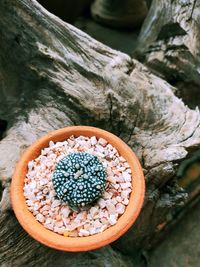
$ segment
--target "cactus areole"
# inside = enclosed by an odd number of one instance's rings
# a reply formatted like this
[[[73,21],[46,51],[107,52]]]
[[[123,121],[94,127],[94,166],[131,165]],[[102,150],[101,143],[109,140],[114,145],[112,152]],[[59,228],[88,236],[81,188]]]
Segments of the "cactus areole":
[[[62,158],[57,164],[53,173],[53,185],[58,198],[62,200],[72,207],[79,207],[87,205],[99,198],[105,189],[106,183],[106,172],[104,167],[97,157],[88,153],[82,152],[75,152],[68,155]]]

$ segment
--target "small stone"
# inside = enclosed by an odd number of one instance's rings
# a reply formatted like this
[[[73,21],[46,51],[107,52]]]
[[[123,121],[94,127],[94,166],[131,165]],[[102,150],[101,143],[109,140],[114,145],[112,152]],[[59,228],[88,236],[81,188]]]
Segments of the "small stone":
[[[116,206],[111,203],[113,202],[110,202],[110,200],[106,203],[106,207],[107,209],[109,214],[115,214],[116,212],[115,207]]]
[[[98,219],[94,221],[93,226],[96,228],[102,227],[102,224]]]
[[[79,236],[89,236],[90,233],[88,233],[90,232],[84,229],[80,229],[79,234]]]
[[[90,209],[90,213],[92,218],[96,215],[97,215],[97,214],[99,211],[99,209],[95,207],[93,207]]]
[[[44,205],[46,206],[43,206],[41,210],[44,211],[48,211],[50,208],[50,206],[48,205]]]
[[[49,147],[50,147],[54,146],[54,142],[52,141],[49,142]]]
[[[123,190],[121,193],[121,197],[124,199],[128,198],[130,192],[126,189],[127,190]]]
[[[50,230],[53,230],[54,228],[52,224],[44,224],[45,227]]]
[[[123,172],[122,175],[126,183],[127,182],[131,182],[131,175],[127,172]]]
[[[118,203],[115,197],[111,199],[111,203],[114,205],[116,205]]]
[[[126,162],[125,158],[121,156],[119,158],[121,162]]]
[[[103,197],[105,199],[110,199],[112,196],[110,193],[106,192],[104,192]]]
[[[33,206],[34,211],[38,211],[41,206],[42,205],[38,202],[35,202],[34,207]]]
[[[41,214],[39,212],[36,216],[36,218],[39,222],[43,223],[45,220],[44,216]]]
[[[90,226],[90,223],[86,223],[85,225],[84,223],[84,228],[85,230],[89,230]]]
[[[129,201],[129,199],[125,199],[121,202],[125,205],[128,205]]]
[[[101,219],[102,224],[107,226],[108,224],[108,219],[104,217],[102,218]]]
[[[118,183],[122,183],[125,182],[125,181],[122,175],[118,175],[120,176],[116,176],[116,180]]]
[[[104,139],[103,138],[99,138],[98,143],[104,147],[109,143]]]
[[[56,221],[55,224],[56,227],[62,227],[63,225],[63,221]]]
[[[51,206],[53,208],[58,207],[60,204],[60,200],[54,200]]]
[[[116,216],[114,215],[110,215],[108,219],[108,222],[112,225],[116,224],[117,222]]]
[[[34,162],[32,161],[31,160],[28,164],[28,168],[30,172],[32,170],[34,166]]]
[[[101,209],[105,208],[106,204],[105,200],[101,198],[98,200],[98,204]]]
[[[116,210],[118,214],[123,214],[125,210],[125,205],[124,205],[120,203],[119,202],[116,206]]]
[[[91,138],[90,137],[91,145],[96,145],[97,144],[97,140],[95,136],[93,136]]]
[[[62,219],[61,215],[59,214],[56,215],[56,220],[59,221]]]
[[[119,189],[120,185],[118,184],[113,184],[113,186],[117,191]]]
[[[124,189],[131,188],[131,183],[129,182],[125,182],[127,183],[121,183],[121,188]]]
[[[108,176],[107,179],[107,181],[112,182],[110,183],[116,184],[117,180],[116,182],[116,177],[114,176]]]
[[[46,188],[44,189],[43,190],[43,194],[45,195],[50,191],[48,190],[50,189]]]
[[[96,145],[95,150],[100,153],[103,154],[104,154],[104,148],[102,146],[98,145]]]
[[[53,230],[55,231],[53,232],[56,232],[60,234],[63,234],[64,230],[64,228],[61,228],[57,226],[54,226]]]
[[[29,186],[31,190],[34,190],[36,188],[37,184],[35,180],[33,180],[30,184],[29,182]]]
[[[122,202],[122,198],[119,196],[117,196],[116,199],[117,202],[121,203]]]
[[[97,233],[97,229],[93,227],[89,228],[89,234],[92,235],[96,234]]]
[[[47,218],[45,222],[45,224],[51,224],[52,223],[52,219],[51,218]]]

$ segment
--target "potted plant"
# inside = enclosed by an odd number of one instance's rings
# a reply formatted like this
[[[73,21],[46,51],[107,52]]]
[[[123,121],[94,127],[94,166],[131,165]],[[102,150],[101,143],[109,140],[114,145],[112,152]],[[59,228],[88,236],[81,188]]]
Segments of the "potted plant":
[[[50,247],[65,251],[86,251],[99,248],[108,244],[114,241],[122,235],[132,226],[139,214],[143,203],[145,187],[143,172],[139,162],[133,151],[119,138],[111,133],[98,128],[85,126],[71,126],[51,132],[37,141],[27,149],[20,159],[17,165],[12,179],[11,188],[11,200],[14,212],[19,222],[26,231],[36,240]]]

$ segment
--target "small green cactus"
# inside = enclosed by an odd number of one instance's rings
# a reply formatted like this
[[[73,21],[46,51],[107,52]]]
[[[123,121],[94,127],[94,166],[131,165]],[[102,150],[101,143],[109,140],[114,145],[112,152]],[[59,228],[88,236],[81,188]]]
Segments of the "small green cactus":
[[[58,198],[69,204],[69,206],[74,207],[79,207],[87,205],[99,198],[102,193],[105,189],[106,183],[106,173],[105,169],[102,164],[97,157],[88,153],[84,152],[75,152],[66,156],[59,161],[53,173],[53,185]]]

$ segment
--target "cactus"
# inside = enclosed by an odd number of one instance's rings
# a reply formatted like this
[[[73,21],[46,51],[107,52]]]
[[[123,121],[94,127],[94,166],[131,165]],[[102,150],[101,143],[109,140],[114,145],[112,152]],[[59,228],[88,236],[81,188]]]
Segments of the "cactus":
[[[101,196],[101,195],[105,189],[106,183],[106,172],[102,164],[97,157],[88,153],[84,152],[75,152],[71,153],[60,160],[57,164],[53,173],[53,184],[57,197],[67,203],[72,207],[82,207],[91,203]]]

